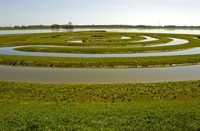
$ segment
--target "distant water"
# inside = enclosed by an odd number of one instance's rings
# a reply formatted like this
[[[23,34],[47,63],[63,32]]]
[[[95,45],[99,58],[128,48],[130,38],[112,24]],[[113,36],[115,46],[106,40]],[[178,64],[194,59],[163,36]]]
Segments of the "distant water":
[[[33,30],[0,30],[0,34],[20,34],[37,33],[42,33],[59,32],[69,32],[86,31],[103,30],[107,31],[108,32],[130,32],[147,33],[163,33],[180,34],[200,34],[200,29],[135,29],[137,28],[131,29],[108,29],[104,28],[98,29],[91,28],[93,29],[87,28],[83,29],[49,29]]]

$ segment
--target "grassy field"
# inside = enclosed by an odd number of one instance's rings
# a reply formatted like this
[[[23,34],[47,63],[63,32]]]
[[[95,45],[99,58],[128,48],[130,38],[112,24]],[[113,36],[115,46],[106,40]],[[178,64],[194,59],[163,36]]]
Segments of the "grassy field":
[[[0,81],[0,131],[21,130],[37,130],[42,131],[67,130],[112,130],[116,131],[121,130],[139,130],[143,131],[150,130],[154,131],[167,130],[188,130],[186,131],[200,130],[200,80],[196,81],[170,82],[159,83],[133,84],[47,84]],[[195,47],[199,47],[200,44],[197,35],[158,34],[136,33],[78,32],[77,32],[71,33],[51,33],[10,35],[0,35],[0,47],[22,45],[36,45],[35,48],[22,48],[19,50],[32,51],[55,52],[102,53],[124,53],[133,52],[156,51],[178,50]],[[200,54],[195,55],[146,57],[128,58],[73,58],[51,57],[27,56],[4,55],[0,54],[0,65],[23,66],[48,67],[88,68],[121,68],[130,67],[155,67],[200,64]],[[149,45],[172,41],[167,37],[172,37],[186,39],[189,43],[181,45],[165,47],[158,47],[146,48],[148,47],[132,48],[136,45]],[[71,46],[67,48],[47,48],[44,50],[40,50],[37,45],[54,45]],[[159,40],[148,42],[130,42],[145,39],[141,36],[147,36],[156,37]],[[78,38],[85,41],[82,43],[72,43],[68,40],[77,40]],[[120,36],[129,36],[131,39],[122,40]]]
[[[113,85],[105,84],[100,85],[94,84],[94,85],[52,84],[23,83],[9,82],[5,82],[1,81],[0,84],[0,129],[4,131],[17,130],[156,130],[200,130],[200,81],[171,82],[165,83],[139,84],[111,84]]]
[[[0,37],[1,41],[0,42],[0,46],[22,45],[47,45],[66,45],[71,46],[71,45],[75,46],[79,46],[98,45],[108,45],[127,44],[127,40],[123,40],[122,41],[121,36],[125,36],[124,35],[132,37],[129,41],[135,40],[139,40],[144,39],[144,38],[137,34],[131,33],[119,33],[113,32],[90,31],[86,32],[72,32],[62,33],[64,32],[58,33],[49,33],[29,34],[21,34],[5,35],[1,35]],[[84,40],[84,43],[73,43],[67,41],[73,40],[77,40],[78,39]]]

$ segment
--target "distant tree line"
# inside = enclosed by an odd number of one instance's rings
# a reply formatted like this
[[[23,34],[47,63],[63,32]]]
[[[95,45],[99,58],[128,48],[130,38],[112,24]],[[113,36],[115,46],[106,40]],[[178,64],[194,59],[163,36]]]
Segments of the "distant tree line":
[[[32,29],[44,29],[42,28],[49,29],[57,29],[62,28],[66,29],[81,28],[153,28],[151,29],[156,28],[162,28],[179,29],[183,29],[181,28],[186,29],[186,28],[191,29],[200,29],[200,26],[179,26],[171,25],[159,26],[143,25],[72,25],[72,22],[68,22],[68,24],[64,25],[55,24],[51,25],[30,25],[26,26],[22,25],[23,26],[6,27],[0,27],[0,29],[7,28],[14,29],[12,28],[21,29],[27,29],[25,28]]]
[[[172,25],[158,26],[144,25],[74,25],[74,27],[79,28],[191,28],[198,29],[196,28],[200,29],[200,26],[178,26]]]
[[[72,22],[68,22],[68,24],[64,25],[54,24],[49,27],[51,28],[60,28],[69,29],[73,29],[73,27]]]
[[[23,25],[19,26],[14,26],[14,28],[25,28],[23,29],[28,28],[49,28],[49,26],[47,25],[32,25],[24,26],[26,25]]]

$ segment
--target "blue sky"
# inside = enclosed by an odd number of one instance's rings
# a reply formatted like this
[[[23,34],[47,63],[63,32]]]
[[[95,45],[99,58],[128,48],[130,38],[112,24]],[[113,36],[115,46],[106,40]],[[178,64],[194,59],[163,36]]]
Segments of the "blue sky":
[[[1,7],[0,11],[0,22],[1,26],[27,25],[32,25],[45,24],[49,25],[57,23],[58,24],[65,24],[69,21],[73,22],[73,24],[82,24],[80,25],[89,24],[117,24],[140,25],[200,25],[200,0],[0,0]]]

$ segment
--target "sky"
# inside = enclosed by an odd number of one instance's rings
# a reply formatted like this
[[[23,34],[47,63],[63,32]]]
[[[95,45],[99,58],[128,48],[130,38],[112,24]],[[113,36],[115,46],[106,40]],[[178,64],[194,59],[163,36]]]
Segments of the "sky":
[[[90,24],[98,25],[111,24],[134,25],[165,25],[196,26],[200,26],[200,0],[0,0],[0,26],[30,25],[41,25],[62,24],[66,24],[70,21],[75,25],[92,25]]]

